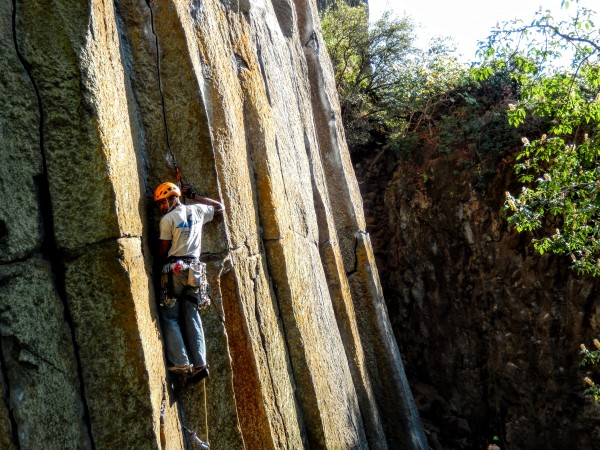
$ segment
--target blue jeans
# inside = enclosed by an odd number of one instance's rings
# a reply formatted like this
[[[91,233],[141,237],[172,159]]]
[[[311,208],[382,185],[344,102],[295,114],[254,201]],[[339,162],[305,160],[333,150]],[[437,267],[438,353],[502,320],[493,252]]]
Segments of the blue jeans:
[[[196,304],[186,300],[178,299],[173,307],[161,306],[161,320],[166,348],[167,357],[171,364],[180,366],[192,364],[196,367],[206,366],[206,348],[203,327]],[[187,284],[188,276],[188,268],[177,274],[173,273],[174,294],[177,298]]]

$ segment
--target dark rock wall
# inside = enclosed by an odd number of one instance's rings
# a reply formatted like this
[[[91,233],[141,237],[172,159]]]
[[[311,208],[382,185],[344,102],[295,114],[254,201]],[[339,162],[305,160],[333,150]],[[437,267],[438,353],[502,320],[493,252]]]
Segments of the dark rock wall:
[[[584,277],[579,277],[567,269],[567,260],[550,255],[537,256],[530,245],[530,237],[510,230],[500,211],[506,189],[515,190],[517,185],[512,174],[513,157],[493,158],[480,162],[467,152],[439,155],[434,147],[423,147],[418,162],[399,162],[391,153],[373,154],[354,160],[365,205],[366,219],[372,238],[393,328],[403,356],[408,377],[433,448],[456,449],[484,449],[494,435],[501,436],[501,448],[523,449],[544,448],[598,448],[600,414],[581,396],[585,387],[578,366],[579,343],[590,342],[598,333],[600,282]]]

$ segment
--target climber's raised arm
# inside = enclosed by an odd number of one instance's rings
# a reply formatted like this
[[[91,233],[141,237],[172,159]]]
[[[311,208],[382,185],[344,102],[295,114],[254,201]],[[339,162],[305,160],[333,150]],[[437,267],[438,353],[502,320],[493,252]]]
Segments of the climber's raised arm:
[[[222,214],[224,209],[224,205],[218,201],[210,198],[201,196],[190,186],[184,185],[182,188],[182,195],[191,200],[200,203],[205,204],[214,208],[215,216]]]

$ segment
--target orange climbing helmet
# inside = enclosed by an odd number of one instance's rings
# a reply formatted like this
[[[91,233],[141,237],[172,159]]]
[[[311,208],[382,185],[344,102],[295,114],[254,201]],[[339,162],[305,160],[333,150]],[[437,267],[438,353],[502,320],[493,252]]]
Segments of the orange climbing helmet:
[[[155,190],[154,195],[154,201],[157,202],[170,197],[174,195],[178,197],[182,196],[179,188],[176,184],[169,182],[164,182],[159,185]]]

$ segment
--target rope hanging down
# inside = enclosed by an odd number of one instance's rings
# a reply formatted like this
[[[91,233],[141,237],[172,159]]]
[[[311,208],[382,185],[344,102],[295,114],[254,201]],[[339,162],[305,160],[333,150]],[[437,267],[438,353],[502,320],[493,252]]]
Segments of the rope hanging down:
[[[181,407],[178,408],[180,412],[180,419],[184,429],[194,443],[202,450],[208,450],[210,445],[208,442],[208,417],[207,406],[206,383],[206,379],[203,380],[204,402],[205,430],[206,432],[206,441],[202,441],[198,436],[195,431],[188,429],[185,423]],[[166,143],[169,154],[170,154],[175,171],[176,179],[176,184],[181,188],[184,183],[182,178],[181,171],[174,154],[170,146],[166,117],[163,115],[165,123],[166,139]],[[162,95],[162,87],[161,89],[161,97]],[[178,398],[179,394],[175,394]],[[164,103],[163,104],[163,112],[164,110]],[[179,405],[179,398],[177,399]],[[164,102],[164,96],[162,101]]]
[[[178,165],[174,154],[171,148],[169,136],[169,132],[166,113],[166,105],[161,72],[161,63],[160,58],[161,54],[160,49],[160,44],[158,35],[155,29],[155,23],[154,12],[150,4],[150,0],[146,0],[146,2],[150,12],[150,20],[152,32],[155,38],[156,52],[157,79],[161,105],[163,122],[165,133],[165,143],[172,160],[176,173],[177,183],[181,188],[181,171]]]
[[[156,59],[157,67],[158,85],[163,115],[163,121],[165,133],[165,141],[167,149],[169,153],[175,170],[176,180],[176,184],[181,188],[183,184],[183,180],[180,168],[170,144],[168,125],[167,121],[165,99],[160,68],[160,48],[158,35],[156,34],[154,20],[154,14],[149,0],[145,0],[150,10],[152,31],[154,35],[157,49],[157,55]],[[204,400],[205,423],[206,435],[206,442],[202,441],[195,432],[187,428],[183,419],[183,413],[180,406],[178,407],[182,424],[184,429],[198,446],[203,450],[209,450],[208,437],[208,419],[206,393],[206,380],[203,380]]]
[[[192,441],[195,444],[202,450],[209,450],[210,446],[208,436],[208,419],[207,404],[206,383],[206,379],[202,380],[203,386],[204,399],[204,403],[205,435],[206,433],[205,441],[199,438],[196,432],[188,428],[184,416],[183,411],[180,406],[178,409],[181,423],[184,430]],[[176,394],[178,405],[179,403],[179,394],[176,390]]]

